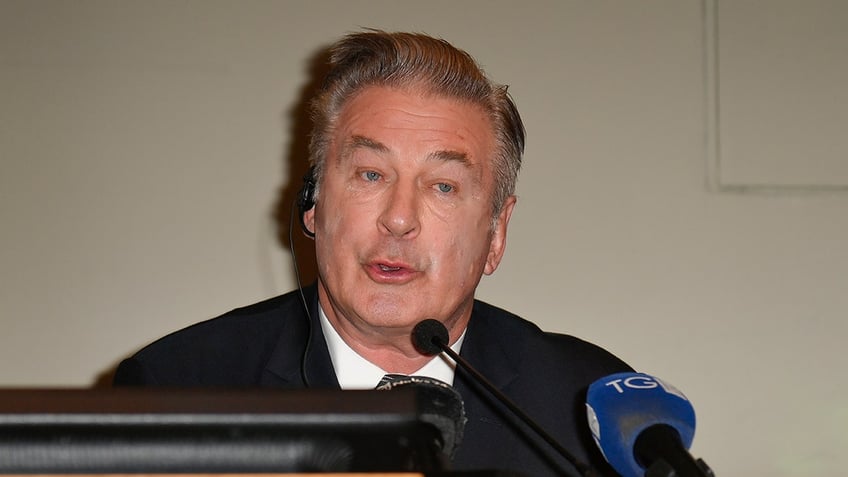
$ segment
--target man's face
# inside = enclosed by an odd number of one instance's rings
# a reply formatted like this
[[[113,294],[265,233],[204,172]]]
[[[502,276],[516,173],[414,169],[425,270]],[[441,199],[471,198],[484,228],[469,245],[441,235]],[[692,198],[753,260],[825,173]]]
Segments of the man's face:
[[[332,134],[316,207],[304,216],[315,236],[321,304],[333,324],[360,333],[383,336],[407,334],[418,321],[432,317],[446,323],[454,340],[469,319],[475,290],[482,274],[493,274],[503,254],[508,221],[515,201],[514,196],[507,200],[494,227],[492,215],[495,141],[490,120],[480,108],[445,97],[420,94],[416,91],[371,87],[350,98],[342,109]]]

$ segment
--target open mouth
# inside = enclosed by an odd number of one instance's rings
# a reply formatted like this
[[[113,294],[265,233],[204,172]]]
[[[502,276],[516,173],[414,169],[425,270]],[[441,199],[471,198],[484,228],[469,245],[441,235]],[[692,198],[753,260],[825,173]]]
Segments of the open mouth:
[[[411,265],[404,262],[378,261],[374,261],[366,267],[367,272],[372,280],[378,283],[393,284],[401,284],[409,282],[419,276],[419,272]]]

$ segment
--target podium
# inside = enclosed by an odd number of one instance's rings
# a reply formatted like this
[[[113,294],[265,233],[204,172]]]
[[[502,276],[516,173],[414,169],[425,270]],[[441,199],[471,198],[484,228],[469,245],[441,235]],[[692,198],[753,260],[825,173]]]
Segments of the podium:
[[[416,389],[400,389],[389,391],[294,390],[243,389],[239,390],[131,388],[93,390],[71,389],[0,389],[0,473],[4,475],[116,475],[120,474],[171,475],[249,475],[365,475],[391,477],[457,476],[494,477],[498,472],[450,473],[448,457],[440,450],[442,439],[440,431],[422,419]]]

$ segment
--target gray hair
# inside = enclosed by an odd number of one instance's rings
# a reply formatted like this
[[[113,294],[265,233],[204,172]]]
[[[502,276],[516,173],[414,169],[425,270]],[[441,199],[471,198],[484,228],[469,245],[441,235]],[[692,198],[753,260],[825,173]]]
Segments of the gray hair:
[[[492,198],[493,216],[497,216],[507,198],[513,194],[524,150],[525,130],[517,109],[505,86],[493,83],[469,54],[444,40],[417,33],[392,33],[376,30],[370,30],[345,36],[330,48],[330,68],[322,87],[311,103],[311,113],[313,128],[309,146],[310,163],[314,169],[316,186],[320,186],[331,134],[341,110],[347,100],[366,87],[383,86],[400,88],[421,87],[428,93],[469,102],[482,108],[491,120],[496,140],[495,175],[495,187]]]

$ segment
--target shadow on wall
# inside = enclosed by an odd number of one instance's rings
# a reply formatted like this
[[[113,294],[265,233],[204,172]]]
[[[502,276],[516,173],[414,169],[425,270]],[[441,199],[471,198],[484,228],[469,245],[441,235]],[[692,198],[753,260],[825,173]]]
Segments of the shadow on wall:
[[[313,241],[303,234],[294,204],[303,183],[303,177],[309,169],[308,154],[309,139],[312,126],[309,111],[310,102],[320,88],[328,67],[329,52],[328,47],[322,47],[306,61],[307,69],[307,80],[291,107],[281,115],[284,124],[290,124],[288,147],[283,147],[282,162],[284,179],[278,189],[277,198],[270,208],[275,225],[277,242],[283,249],[287,249],[295,255],[300,278],[293,268],[290,275],[305,286],[312,283],[317,278],[317,269]],[[113,364],[98,374],[90,387],[94,389],[111,387],[116,369],[123,358],[118,358]],[[205,320],[209,317],[197,317],[197,321]]]
[[[305,236],[301,229],[297,209],[293,205],[303,184],[303,178],[309,169],[308,148],[312,125],[309,109],[311,100],[317,93],[328,70],[329,48],[324,46],[307,61],[308,79],[301,89],[297,100],[288,111],[283,119],[287,119],[291,125],[288,149],[284,152],[283,165],[289,169],[283,176],[288,178],[279,188],[277,200],[273,212],[273,216],[276,226],[278,243],[284,248],[289,249],[295,255],[300,277],[296,277],[296,271],[291,269],[292,277],[305,286],[312,283],[317,278],[317,270],[313,240]]]

